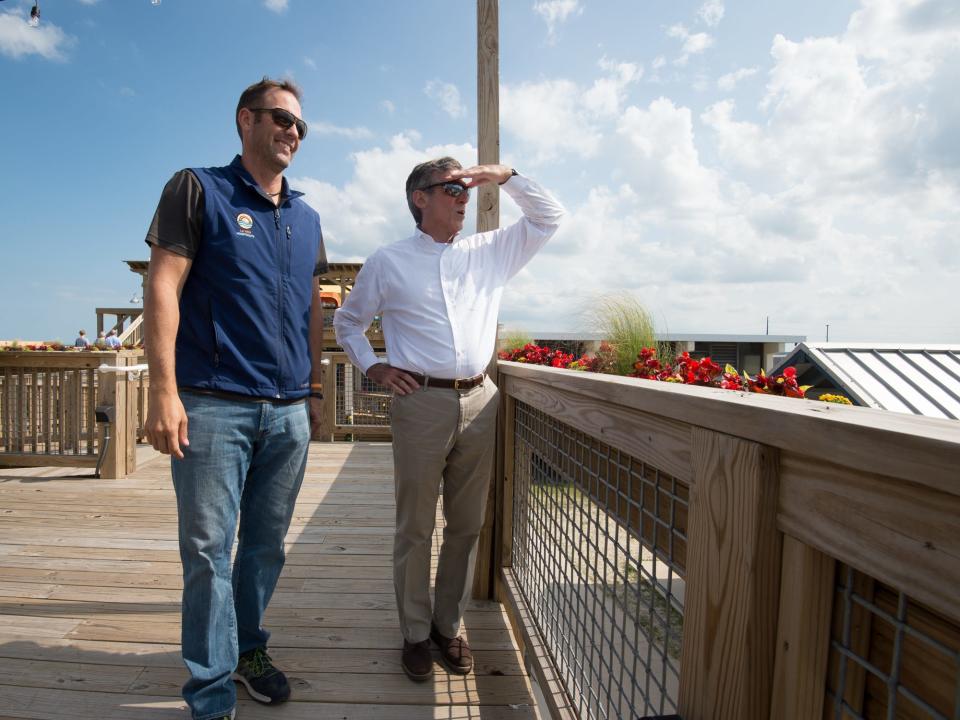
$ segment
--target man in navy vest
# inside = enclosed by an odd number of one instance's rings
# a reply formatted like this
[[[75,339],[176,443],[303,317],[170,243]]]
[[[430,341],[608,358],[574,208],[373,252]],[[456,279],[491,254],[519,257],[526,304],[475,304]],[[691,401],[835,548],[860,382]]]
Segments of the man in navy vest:
[[[269,634],[260,624],[284,563],[284,540],[304,473],[312,422],[320,420],[322,317],[317,276],[327,270],[319,217],[283,177],[308,129],[301,118],[300,91],[292,82],[264,79],[241,94],[235,117],[243,151],[229,166],[180,170],[166,185],[147,236],[151,256],[145,296],[145,341],[151,378],[146,437],[157,450],[170,455],[178,508],[180,551],[183,568],[182,651],[190,676],[182,691],[195,720],[235,717],[236,680],[244,685],[253,699],[268,704],[284,702],[291,695],[287,679],[266,654]],[[231,568],[231,551],[235,534],[239,534],[236,558]]]

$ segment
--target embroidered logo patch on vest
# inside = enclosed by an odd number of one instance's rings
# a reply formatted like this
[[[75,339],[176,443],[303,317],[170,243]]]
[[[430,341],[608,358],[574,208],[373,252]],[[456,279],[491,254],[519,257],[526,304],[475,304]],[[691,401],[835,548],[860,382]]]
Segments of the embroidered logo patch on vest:
[[[236,221],[240,229],[236,234],[253,237],[251,230],[254,224],[252,217],[246,213],[241,213],[237,215]]]

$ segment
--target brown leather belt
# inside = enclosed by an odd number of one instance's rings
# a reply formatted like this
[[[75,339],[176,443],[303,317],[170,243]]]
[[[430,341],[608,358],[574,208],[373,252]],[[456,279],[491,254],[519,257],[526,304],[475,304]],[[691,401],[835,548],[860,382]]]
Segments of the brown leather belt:
[[[466,390],[479,386],[483,383],[485,376],[483,373],[470,378],[458,379],[428,377],[421,374],[409,371],[403,371],[408,373],[422,387],[430,387],[447,389]]]

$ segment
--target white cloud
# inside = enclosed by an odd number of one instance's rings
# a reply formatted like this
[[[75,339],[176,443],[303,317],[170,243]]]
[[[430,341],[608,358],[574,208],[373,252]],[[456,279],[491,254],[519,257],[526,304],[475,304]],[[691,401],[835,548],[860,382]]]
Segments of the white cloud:
[[[310,57],[306,56],[303,59],[303,64],[312,69],[316,69],[317,65],[314,59]]]
[[[658,70],[667,64],[666,56],[660,55],[655,58],[651,64],[651,66],[654,70]]]
[[[557,277],[600,277],[607,291],[636,293],[659,318],[661,330],[762,332],[764,315],[773,314],[776,331],[821,337],[824,323],[831,322],[831,339],[917,341],[960,340],[960,308],[952,298],[960,272],[960,139],[960,13],[939,2],[865,0],[844,34],[795,40],[773,37],[760,105],[740,108],[732,98],[695,110],[665,97],[644,104],[584,102],[589,87],[559,77],[508,89],[508,105],[528,109],[512,122],[505,110],[503,124],[519,144],[515,152],[554,160],[572,152],[613,168],[608,178],[594,176],[569,204],[569,218],[556,237],[506,291],[502,321],[529,330],[589,329],[576,320],[577,308],[589,303],[586,291],[574,286],[558,289]],[[735,90],[738,81],[760,74],[760,67],[744,67],[718,80],[721,89]],[[691,33],[677,28],[673,34],[686,43]],[[537,107],[555,126],[536,116]],[[609,61],[600,75],[611,76]]]
[[[532,9],[546,21],[548,33],[548,43],[552,44],[557,41],[557,28],[570,17],[581,14],[583,10],[579,0],[536,0]]]
[[[676,38],[683,41],[682,48],[682,54],[673,63],[681,66],[686,64],[690,56],[702,53],[714,44],[713,37],[707,33],[702,32],[698,33],[690,33],[688,29],[682,24],[675,24],[667,29],[667,33],[668,37]]]
[[[719,24],[723,17],[725,12],[724,4],[722,0],[706,0],[702,6],[698,9],[697,14],[698,18],[708,26],[713,27]]]
[[[264,0],[264,6],[269,10],[276,13],[281,13],[286,11],[288,7],[288,0]]]
[[[536,164],[559,157],[568,153],[573,153],[583,158],[592,157],[597,153],[603,136],[601,130],[593,123],[581,101],[585,90],[566,78],[516,85],[502,85],[500,94],[502,128],[518,138],[532,162]]]
[[[561,79],[501,87],[501,122],[505,130],[517,136],[530,151],[530,161],[537,164],[571,152],[583,158],[593,157],[599,150],[602,139],[599,123],[618,116],[626,98],[627,88],[638,81],[643,71],[639,65],[602,58],[597,64],[605,74],[595,80],[591,86],[583,87],[569,80]]]
[[[898,82],[921,82],[931,76],[937,67],[942,67],[943,57],[960,49],[960,9],[954,0],[863,0],[861,8],[852,15],[843,41],[851,46],[865,61],[877,63],[877,69],[883,79]]]
[[[392,115],[395,113],[396,108],[394,103],[387,99],[385,99],[380,102],[380,106],[387,114]]]
[[[727,91],[732,91],[740,81],[748,77],[755,75],[760,69],[756,67],[740,68],[733,72],[722,75],[717,81],[717,86],[720,90]]]
[[[430,98],[438,103],[443,111],[453,118],[465,117],[466,113],[466,107],[462,101],[457,86],[451,83],[447,83],[437,80],[429,80],[424,88],[424,93]]]
[[[586,108],[595,115],[608,116],[616,114],[624,101],[627,86],[639,80],[643,73],[642,67],[632,63],[623,62],[619,63],[603,57],[598,64],[601,69],[609,74],[605,77],[598,78],[589,89],[584,92],[583,101]]]
[[[36,54],[49,60],[65,61],[65,49],[74,42],[72,37],[68,36],[56,25],[46,22],[35,28],[27,24],[25,14],[18,10],[0,13],[0,54],[16,59],[32,54]]]
[[[372,132],[364,126],[352,127],[343,127],[323,121],[311,121],[309,124],[310,133],[325,136],[337,136],[355,140],[368,139],[373,136]]]
[[[692,217],[716,211],[722,206],[718,175],[702,165],[695,145],[691,112],[688,108],[676,106],[671,100],[661,97],[654,101],[645,109],[632,106],[624,112],[617,129],[618,134],[627,141],[632,161],[633,187],[639,191],[644,201],[652,208],[673,208],[677,213]]]

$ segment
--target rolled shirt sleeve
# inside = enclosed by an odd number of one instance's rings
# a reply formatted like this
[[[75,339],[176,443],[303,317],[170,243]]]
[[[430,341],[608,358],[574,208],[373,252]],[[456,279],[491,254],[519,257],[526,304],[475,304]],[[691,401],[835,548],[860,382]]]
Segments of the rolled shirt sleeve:
[[[382,310],[381,282],[378,253],[374,253],[363,266],[358,274],[352,291],[348,294],[343,306],[335,311],[333,321],[337,342],[345,351],[353,364],[365,372],[373,365],[380,361],[365,334],[374,319]]]

